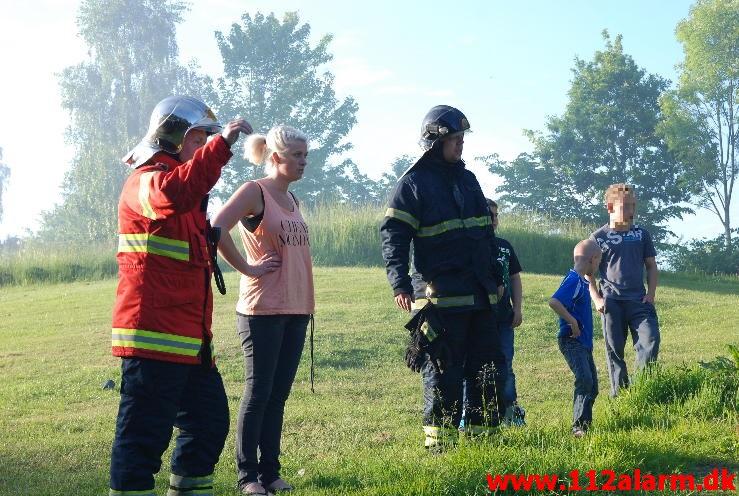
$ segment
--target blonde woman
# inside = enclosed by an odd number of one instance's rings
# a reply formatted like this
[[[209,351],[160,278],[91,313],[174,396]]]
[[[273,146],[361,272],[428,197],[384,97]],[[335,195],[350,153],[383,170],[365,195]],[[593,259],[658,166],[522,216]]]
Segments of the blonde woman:
[[[228,234],[221,238],[219,250],[224,259],[242,274],[237,309],[237,330],[241,340],[245,363],[245,387],[239,411],[236,438],[236,455],[239,488],[244,495],[265,495],[269,492],[289,491],[293,488],[280,477],[279,453],[284,409],[301,357],[307,326],[314,311],[314,293],[308,227],[300,212],[298,201],[288,189],[290,184],[302,178],[307,160],[307,137],[301,132],[288,126],[276,126],[265,135],[251,135],[246,142],[246,157],[254,163],[266,165],[266,177],[246,183],[237,190],[212,221],[226,234],[237,224],[247,257],[243,258]]]

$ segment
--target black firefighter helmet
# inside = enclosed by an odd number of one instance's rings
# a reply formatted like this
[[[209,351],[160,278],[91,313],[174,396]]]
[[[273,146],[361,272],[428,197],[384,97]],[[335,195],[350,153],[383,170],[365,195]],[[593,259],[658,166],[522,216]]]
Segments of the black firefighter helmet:
[[[438,105],[430,109],[423,120],[421,131],[421,138],[419,142],[424,151],[431,149],[435,143],[443,138],[466,132],[470,130],[469,122],[464,114],[459,110],[453,107],[446,105]]]

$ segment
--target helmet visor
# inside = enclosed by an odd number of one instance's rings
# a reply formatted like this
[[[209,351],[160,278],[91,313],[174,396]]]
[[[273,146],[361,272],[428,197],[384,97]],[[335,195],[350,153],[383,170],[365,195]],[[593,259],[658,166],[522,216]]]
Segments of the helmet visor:
[[[210,108],[207,108],[204,116],[193,123],[187,130],[188,131],[192,129],[200,129],[204,130],[207,134],[213,134],[218,133],[222,131],[222,126],[216,119],[215,115]]]

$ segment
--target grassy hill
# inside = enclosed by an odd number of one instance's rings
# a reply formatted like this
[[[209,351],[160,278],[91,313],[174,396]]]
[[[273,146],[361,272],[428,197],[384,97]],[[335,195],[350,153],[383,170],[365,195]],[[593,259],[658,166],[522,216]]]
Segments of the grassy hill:
[[[667,276],[658,290],[658,308],[663,336],[660,357],[663,368],[616,400],[608,400],[602,339],[596,333],[595,354],[601,388],[594,412],[595,426],[587,438],[576,440],[569,435],[573,378],[556,346],[554,316],[545,303],[560,281],[560,276],[524,274],[524,324],[517,332],[516,369],[520,401],[527,411],[528,427],[503,429],[487,441],[467,441],[441,455],[431,456],[422,449],[420,377],[407,370],[402,361],[405,333],[400,330],[405,317],[394,308],[383,271],[377,268],[321,268],[316,271],[316,394],[310,392],[307,347],[286,412],[282,457],[284,477],[296,485],[300,495],[440,495],[487,494],[486,473],[556,473],[564,476],[573,470],[648,471],[654,473],[690,472],[702,476],[718,466],[738,470],[739,450],[736,405],[736,374],[727,371],[710,374],[695,364],[728,354],[726,344],[739,343],[739,284]],[[120,384],[119,360],[110,356],[110,313],[115,291],[114,279],[66,284],[3,287],[0,299],[0,495],[106,495],[109,456],[119,395],[101,387],[110,377]],[[217,495],[236,494],[233,431],[242,388],[243,365],[235,328],[236,275],[228,274],[229,295],[216,298],[214,329],[220,369],[224,377],[232,415],[232,431],[216,471]],[[166,460],[156,488],[164,495],[168,469]]]

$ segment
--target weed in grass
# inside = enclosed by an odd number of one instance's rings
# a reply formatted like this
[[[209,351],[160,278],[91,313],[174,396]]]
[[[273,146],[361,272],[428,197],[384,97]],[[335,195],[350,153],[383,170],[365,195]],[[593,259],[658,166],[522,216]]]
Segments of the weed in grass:
[[[617,398],[613,399],[608,405],[606,416],[601,420],[602,424],[615,429],[634,429],[638,428],[669,429],[677,419],[694,418],[706,420],[725,420],[737,422],[737,395],[739,391],[739,369],[718,369],[699,365],[670,367],[657,363],[646,368],[637,374],[629,388],[622,390]],[[722,362],[720,358],[712,363]]]

